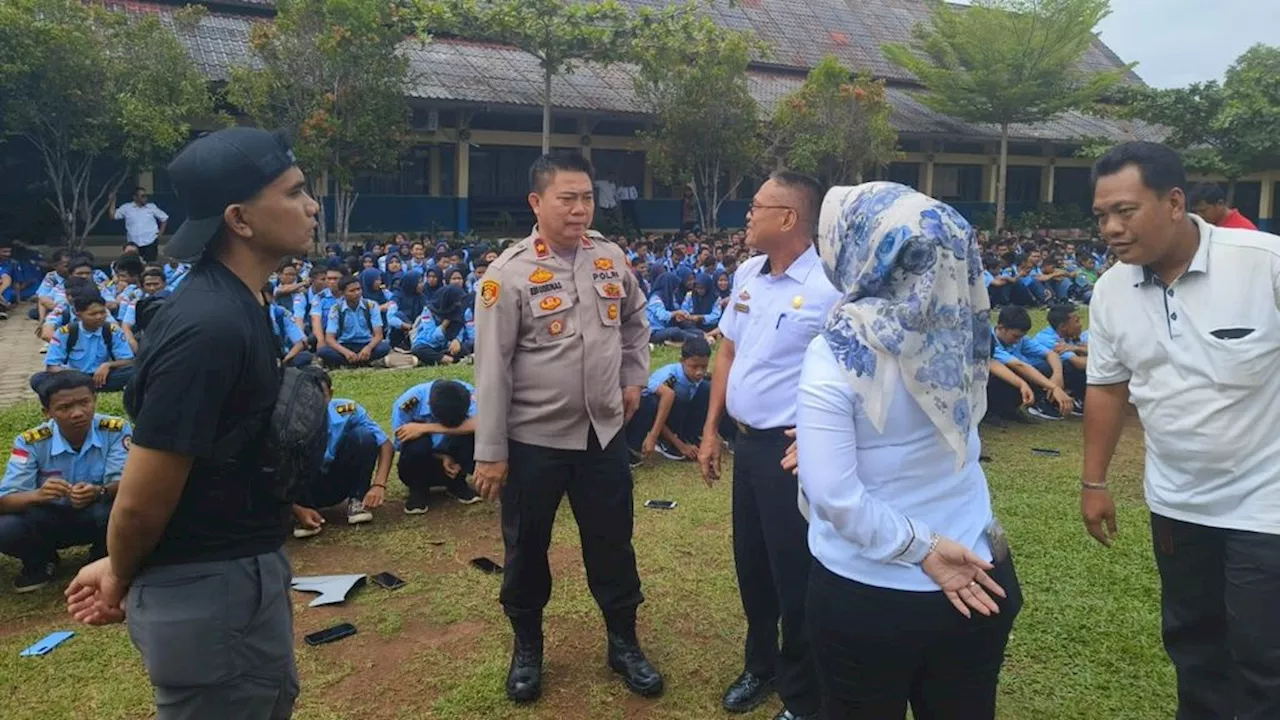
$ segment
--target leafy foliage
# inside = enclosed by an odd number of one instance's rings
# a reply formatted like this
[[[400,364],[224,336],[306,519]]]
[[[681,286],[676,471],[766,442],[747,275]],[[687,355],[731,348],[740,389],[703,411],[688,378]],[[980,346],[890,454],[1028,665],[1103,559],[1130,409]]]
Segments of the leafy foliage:
[[[829,185],[847,184],[859,181],[864,168],[888,164],[896,154],[897,134],[891,123],[892,108],[886,98],[884,83],[861,74],[855,76],[832,56],[828,56],[810,71],[803,86],[783,99],[776,108],[771,124],[774,137],[774,153],[781,162],[792,169],[820,177]]]
[[[1080,69],[1080,61],[1094,41],[1094,29],[1109,13],[1109,0],[977,0],[967,8],[931,0],[929,22],[915,28],[915,45],[890,44],[882,48],[888,60],[914,74],[927,89],[921,100],[933,110],[966,120],[993,124],[1000,128],[1001,148],[997,198],[997,222],[1003,225],[1007,168],[1007,149],[1010,124],[1044,121],[1066,110],[1088,107],[1106,90],[1116,85],[1132,66],[1091,73]]]
[[[6,0],[0,7],[0,139],[18,138],[33,145],[41,159],[51,195],[46,200],[57,215],[68,246],[82,247],[88,234],[107,211],[112,195],[139,171],[165,163],[190,137],[192,120],[210,119],[214,107],[206,82],[176,37],[152,14],[131,15],[76,0]],[[197,7],[179,12],[178,23],[198,23],[202,10]]]
[[[1227,71],[1223,82],[1211,81],[1173,89],[1128,88],[1117,95],[1118,105],[1107,109],[1113,114],[1147,121],[1169,129],[1165,142],[1179,151],[1189,169],[1198,172],[1223,175],[1229,182],[1229,195],[1233,195],[1236,181],[1246,175],[1280,166],[1280,47],[1258,44],[1243,53]]]
[[[688,31],[704,22],[697,3],[665,5],[659,8],[642,7],[634,11],[614,0],[594,2],[566,2],[562,0],[416,0],[420,21],[434,32],[515,46],[535,57],[543,70],[543,151],[550,149],[551,110],[552,106],[551,87],[553,77],[571,71],[578,62],[609,64],[631,60],[646,47],[656,44],[666,46],[668,38],[682,38]]]
[[[228,99],[261,126],[287,129],[295,139],[294,151],[308,173],[313,191],[321,190],[326,177],[334,189],[336,229],[340,243],[347,240],[350,214],[358,198],[353,185],[360,174],[395,170],[411,139],[410,112],[405,90],[413,82],[408,58],[399,50],[406,37],[421,37],[412,24],[410,8],[406,3],[368,0],[278,0],[276,20],[255,25],[251,34],[252,66],[234,68],[226,91]],[[320,239],[325,242],[327,229],[322,213]]]
[[[722,30],[708,23],[673,46],[654,45],[638,57],[640,69],[635,82],[637,94],[656,120],[654,129],[643,134],[648,150],[647,158],[657,176],[673,186],[684,187],[690,180],[702,227],[714,233],[719,208],[741,181],[741,177],[755,167],[760,156],[760,127],[757,105],[748,88],[746,71],[755,43],[744,34]]]

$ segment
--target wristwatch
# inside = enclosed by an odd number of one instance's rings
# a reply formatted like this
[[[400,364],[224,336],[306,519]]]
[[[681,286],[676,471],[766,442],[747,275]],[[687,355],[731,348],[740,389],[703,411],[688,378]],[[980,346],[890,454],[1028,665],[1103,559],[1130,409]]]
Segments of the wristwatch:
[[[99,494],[98,499],[100,500],[106,498],[108,494],[108,489],[106,485],[104,485],[99,487]]]

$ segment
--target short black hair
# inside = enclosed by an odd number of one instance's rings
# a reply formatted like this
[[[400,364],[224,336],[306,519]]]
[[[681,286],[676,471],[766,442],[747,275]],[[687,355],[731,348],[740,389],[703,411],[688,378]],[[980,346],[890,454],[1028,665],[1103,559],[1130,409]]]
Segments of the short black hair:
[[[1065,303],[1052,306],[1048,311],[1047,316],[1048,325],[1056,330],[1064,323],[1067,322],[1071,315],[1077,312],[1076,305],[1069,303]]]
[[[147,268],[141,273],[140,280],[144,281],[148,278],[154,277],[165,283],[165,277],[163,271],[157,268],[150,267]]]
[[[291,257],[286,257],[281,260],[277,267],[277,272],[281,272],[287,268],[294,268],[295,258],[290,256]]]
[[[997,325],[1004,328],[1012,330],[1019,330],[1025,332],[1029,332],[1031,328],[1031,320],[1028,311],[1024,307],[1013,305],[1002,308],[998,316]]]
[[[69,251],[65,249],[56,249],[51,256],[51,262],[55,264],[70,257]]]
[[[711,351],[710,345],[704,336],[690,336],[685,339],[682,345],[681,352],[681,356],[682,360],[694,357],[710,357]]]
[[[96,395],[94,380],[92,376],[75,370],[65,370],[58,372],[46,373],[44,378],[35,388],[43,409],[48,410],[55,395],[60,392],[82,388],[86,388]]]
[[[82,312],[86,310],[94,304],[100,304],[105,306],[105,300],[98,291],[94,290],[77,294],[72,297],[73,306],[76,312]]]
[[[337,287],[338,290],[344,292],[351,284],[359,284],[358,278],[350,274],[344,274],[339,280]]]
[[[81,267],[88,267],[91,271],[93,268],[93,264],[88,259],[80,257],[82,258],[77,258],[69,262],[68,267],[68,274],[72,273],[77,269]]]
[[[1189,195],[1187,205],[1193,208],[1200,204],[1217,205],[1226,203],[1226,196],[1224,191],[1219,185],[1212,183],[1201,183],[1193,187]]]
[[[137,276],[141,275],[144,270],[144,264],[140,256],[136,255],[125,255],[118,259],[115,264],[115,268],[117,272],[123,271],[131,275]]]
[[[1144,185],[1163,196],[1175,188],[1184,189],[1188,186],[1184,165],[1177,152],[1165,145],[1153,142],[1135,141],[1117,145],[1096,161],[1091,172],[1091,184],[1096,185],[1099,178],[1113,175],[1132,165],[1137,167],[1143,180]]]
[[[136,186],[134,192],[136,195],[139,191],[145,194],[148,192],[146,188],[142,186]]]
[[[68,278],[64,281],[63,288],[64,294],[69,298],[74,298],[74,296],[88,292],[97,292],[96,286],[91,278],[85,278],[73,276]]]
[[[545,191],[553,176],[559,172],[578,172],[585,173],[594,183],[594,171],[591,163],[582,153],[559,151],[544,154],[534,161],[529,172],[529,183],[532,192],[539,194]]]
[[[446,427],[454,428],[460,426],[467,418],[467,412],[471,403],[471,393],[466,387],[457,381],[449,380],[437,380],[432,383],[428,400],[430,407],[430,413],[438,422]]]
[[[770,179],[786,188],[798,192],[801,197],[801,207],[796,208],[796,212],[810,225],[810,232],[816,231],[824,192],[822,184],[813,177],[797,172],[785,170],[771,172]]]

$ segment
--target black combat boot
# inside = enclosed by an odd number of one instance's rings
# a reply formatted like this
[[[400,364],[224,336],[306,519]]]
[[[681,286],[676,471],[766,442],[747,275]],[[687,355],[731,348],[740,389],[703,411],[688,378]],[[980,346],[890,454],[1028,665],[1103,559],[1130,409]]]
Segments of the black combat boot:
[[[542,616],[510,618],[514,633],[514,646],[506,684],[507,698],[517,703],[529,703],[537,700],[541,692],[541,687],[543,652]]]
[[[635,629],[635,608],[624,611],[617,611],[605,617],[608,631],[608,646],[607,661],[609,668],[622,677],[627,687],[634,693],[643,697],[655,697],[661,694],[664,688],[663,678],[647,659],[639,645]]]

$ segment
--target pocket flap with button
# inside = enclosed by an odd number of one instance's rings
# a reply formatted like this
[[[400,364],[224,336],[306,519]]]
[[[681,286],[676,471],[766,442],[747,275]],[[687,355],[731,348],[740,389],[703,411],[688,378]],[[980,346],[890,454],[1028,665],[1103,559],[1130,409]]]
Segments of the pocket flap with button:
[[[573,306],[573,300],[564,293],[549,293],[544,295],[536,296],[530,299],[530,305],[532,316],[538,318],[564,311]]]

